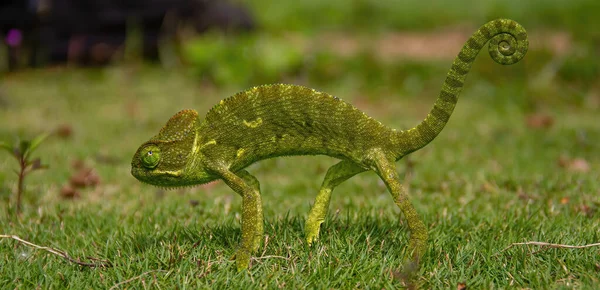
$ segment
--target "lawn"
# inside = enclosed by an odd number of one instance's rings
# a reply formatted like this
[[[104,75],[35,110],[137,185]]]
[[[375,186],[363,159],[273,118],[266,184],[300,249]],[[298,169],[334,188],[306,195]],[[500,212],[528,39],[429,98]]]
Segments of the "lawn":
[[[56,132],[33,154],[50,167],[27,176],[23,215],[15,216],[16,162],[3,151],[0,156],[0,235],[14,235],[33,243],[66,251],[71,257],[93,263],[109,261],[110,268],[79,266],[60,257],[5,237],[0,240],[0,289],[24,288],[192,288],[339,288],[456,288],[463,282],[468,288],[593,288],[600,283],[600,247],[573,249],[510,244],[531,241],[571,245],[588,245],[600,242],[600,92],[596,52],[560,55],[541,47],[533,47],[523,62],[507,67],[494,64],[486,53],[480,53],[450,122],[434,142],[397,163],[414,205],[429,228],[429,248],[418,270],[402,269],[408,237],[406,224],[382,182],[372,173],[363,173],[345,182],[335,190],[326,222],[322,225],[320,241],[309,248],[304,239],[304,221],[326,171],[337,160],[322,156],[276,158],[257,163],[247,169],[261,181],[265,219],[265,239],[248,272],[237,272],[231,258],[240,239],[241,198],[221,182],[167,191],[140,183],[129,174],[131,158],[138,146],[157,133],[170,116],[182,109],[193,108],[203,114],[220,100],[258,82],[256,78],[225,85],[198,75],[206,72],[179,66],[168,68],[125,62],[101,69],[57,68],[25,71],[5,76],[0,85],[0,140],[11,143],[18,137],[30,139],[43,132]],[[339,96],[389,126],[405,129],[416,125],[430,110],[452,59],[382,61],[362,51],[359,55],[327,58],[327,65],[304,63],[282,81],[306,85]],[[64,188],[73,183],[82,185],[75,191]],[[529,31],[534,35],[542,29],[534,25]],[[340,62],[340,68],[331,67],[331,62]]]

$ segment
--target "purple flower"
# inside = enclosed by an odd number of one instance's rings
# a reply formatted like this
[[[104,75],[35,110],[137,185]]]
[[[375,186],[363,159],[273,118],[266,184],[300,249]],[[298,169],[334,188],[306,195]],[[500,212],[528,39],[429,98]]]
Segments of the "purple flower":
[[[23,37],[21,31],[17,29],[10,29],[7,34],[5,40],[8,46],[13,47],[19,46],[21,43]]]

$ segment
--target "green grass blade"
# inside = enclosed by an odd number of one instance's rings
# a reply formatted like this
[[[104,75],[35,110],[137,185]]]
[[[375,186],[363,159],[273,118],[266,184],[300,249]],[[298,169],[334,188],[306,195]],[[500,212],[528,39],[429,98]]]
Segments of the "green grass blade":
[[[30,142],[28,147],[26,148],[24,153],[26,160],[29,156],[29,155],[33,153],[39,146],[50,134],[48,133],[44,133],[40,135],[39,135]]]

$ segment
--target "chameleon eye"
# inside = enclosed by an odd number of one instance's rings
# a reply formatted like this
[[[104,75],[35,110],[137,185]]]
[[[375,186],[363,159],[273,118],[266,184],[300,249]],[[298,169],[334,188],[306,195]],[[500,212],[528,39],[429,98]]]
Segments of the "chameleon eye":
[[[150,145],[145,148],[141,152],[142,165],[148,169],[152,169],[156,167],[160,161],[160,148],[155,145]]]

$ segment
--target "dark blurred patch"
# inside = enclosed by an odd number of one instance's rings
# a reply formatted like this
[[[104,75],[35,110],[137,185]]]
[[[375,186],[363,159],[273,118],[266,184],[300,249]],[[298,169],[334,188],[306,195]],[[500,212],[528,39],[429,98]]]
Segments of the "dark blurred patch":
[[[254,19],[244,7],[226,2],[213,0],[128,0],[124,1],[112,0],[8,0],[0,3],[0,33],[7,48],[8,69],[12,71],[21,66],[37,66],[41,63],[58,64],[68,62],[84,65],[104,65],[122,57],[126,40],[133,26],[141,31],[141,55],[146,60],[154,61],[159,60],[159,41],[166,39],[175,41],[179,30],[183,27],[189,27],[200,33],[212,28],[228,31],[249,30],[254,29]]]

